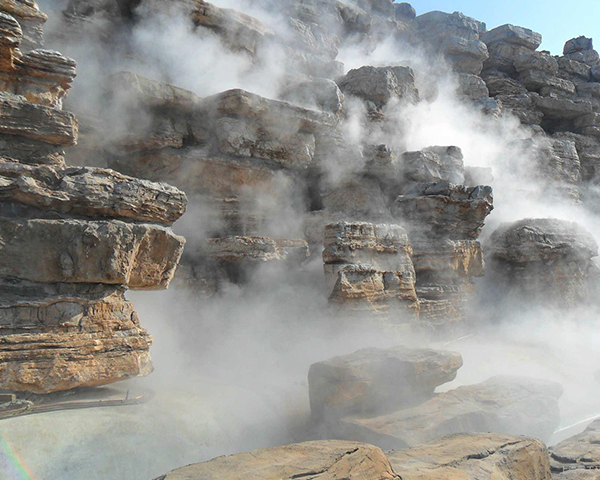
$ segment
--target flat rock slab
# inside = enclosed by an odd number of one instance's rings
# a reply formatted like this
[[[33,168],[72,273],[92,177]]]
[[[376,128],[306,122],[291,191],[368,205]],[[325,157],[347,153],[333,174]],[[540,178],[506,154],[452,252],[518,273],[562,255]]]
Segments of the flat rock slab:
[[[560,421],[558,399],[562,394],[562,387],[557,383],[522,377],[494,377],[480,384],[465,386],[443,393],[417,407],[401,410],[388,415],[371,418],[346,417],[339,421],[340,433],[346,438],[356,438],[386,448],[403,448],[418,445],[444,435],[465,432],[490,432],[517,435],[526,435],[544,439],[549,439]]]
[[[11,161],[0,161],[0,199],[4,202],[14,202],[32,207],[41,212],[40,216],[47,212],[89,217],[100,217],[133,220],[144,222],[153,222],[170,225],[182,216],[187,206],[187,199],[185,194],[176,188],[164,183],[157,183],[126,176],[111,170],[87,167],[59,169],[47,166],[35,167]]]
[[[444,437],[410,449],[386,452],[395,471],[405,480],[465,480],[469,479],[486,480],[552,480],[546,446],[537,439],[494,434],[470,434],[466,433]]]
[[[580,434],[563,441],[550,449],[550,458],[552,470],[556,472],[562,472],[563,470],[596,469],[600,472],[600,420],[597,420],[588,426],[586,430]]]
[[[273,239],[266,237],[257,237],[229,236],[229,237],[206,239],[206,244],[203,250],[214,260],[218,260],[233,263],[245,262],[256,263],[274,261],[296,260],[300,263],[309,257],[309,247],[306,241],[297,239]]]
[[[462,358],[459,353],[426,349],[419,349],[400,346],[387,349],[367,348],[348,355],[337,357],[311,365],[308,376],[312,418],[337,418],[354,413],[392,411],[432,397],[436,387],[455,379],[457,370],[462,366]]]
[[[69,146],[76,144],[78,133],[78,125],[75,115],[61,110],[27,102],[23,97],[0,91],[0,133],[20,136],[54,145]]]
[[[379,448],[359,443],[330,440],[310,442],[266,449],[217,458],[210,461],[181,468],[156,479],[161,480],[290,480],[309,478],[315,480],[402,480],[393,471],[388,460]]]
[[[4,246],[0,251],[0,275],[43,283],[99,283],[125,285],[132,289],[162,289],[168,287],[182,253],[185,240],[172,232],[169,228],[147,224],[132,224],[119,221],[47,220],[39,219],[21,220],[2,218],[0,222],[0,243]]]

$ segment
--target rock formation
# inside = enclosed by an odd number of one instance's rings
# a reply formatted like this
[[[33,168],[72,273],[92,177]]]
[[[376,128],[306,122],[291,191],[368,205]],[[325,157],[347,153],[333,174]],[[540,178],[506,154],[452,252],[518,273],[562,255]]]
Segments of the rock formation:
[[[167,185],[133,178],[102,168],[65,166],[63,148],[77,143],[78,124],[75,115],[62,111],[62,102],[75,76],[75,62],[55,51],[36,49],[23,53],[18,47],[31,48],[41,46],[44,17],[33,1],[0,3],[0,42],[2,85],[0,95],[0,246],[0,388],[17,392],[47,393],[86,386],[97,386],[152,372],[149,350],[152,339],[142,327],[132,305],[123,295],[127,288],[145,290],[166,288],[171,280],[183,249],[184,239],[174,234],[169,226],[185,212],[186,197],[181,191]]]
[[[546,304],[550,302],[565,307],[572,307],[589,303],[594,294],[596,281],[595,267],[591,259],[598,255],[598,246],[592,235],[576,223],[552,219],[526,219],[512,224],[504,224],[492,234],[487,248],[488,262],[488,281],[493,282],[497,290],[503,289],[502,295],[508,295],[510,299],[518,297],[532,303],[535,299]]]
[[[557,400],[562,394],[562,388],[556,383],[521,377],[494,377],[480,384],[464,386],[441,394],[417,406],[396,411],[391,414],[373,417],[347,416],[340,420],[337,426],[338,435],[370,442],[383,448],[404,448],[418,445],[448,434],[464,432],[493,432],[512,435],[526,435],[546,440],[551,436],[558,424],[560,419]]]
[[[332,480],[340,478],[351,480],[397,480],[401,479],[393,471],[387,458],[379,448],[364,444],[331,440],[310,442],[265,449],[224,457],[216,458],[207,462],[188,466],[169,473],[155,480],[200,479],[211,480],[224,478],[224,474],[230,479],[264,480],[290,480],[306,477],[322,480]]]
[[[311,411],[314,420],[324,420],[352,414],[370,414],[390,411],[420,403],[433,397],[433,392],[437,386],[454,380],[457,371],[462,365],[462,359],[459,353],[421,349],[414,349],[400,346],[385,350],[373,348],[360,350],[352,354],[313,364],[310,368],[308,376]]]
[[[580,478],[578,475],[582,471],[595,471],[596,475],[600,465],[600,421],[596,420],[588,426],[584,432],[561,442],[550,449],[550,464],[552,471],[557,474],[565,472],[565,475],[558,475],[557,478],[564,480],[571,478]],[[588,478],[585,476],[581,476],[581,478]],[[590,478],[596,478],[591,475]]]
[[[502,480],[516,479],[547,480],[552,479],[548,458],[548,452],[544,444],[537,439],[494,434],[457,434],[444,437],[410,449],[385,452],[393,468],[404,480],[435,480],[442,478],[449,480],[456,480],[469,478],[485,480],[495,478]]]

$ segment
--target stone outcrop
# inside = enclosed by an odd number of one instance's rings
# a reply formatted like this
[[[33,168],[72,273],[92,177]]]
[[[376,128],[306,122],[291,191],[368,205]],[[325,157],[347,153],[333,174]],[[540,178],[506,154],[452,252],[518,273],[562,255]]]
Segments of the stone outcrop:
[[[465,433],[444,437],[410,449],[385,452],[395,471],[405,480],[436,480],[442,478],[446,480],[480,479],[485,480],[497,479],[502,480],[552,480],[548,459],[548,452],[544,444],[537,439],[488,433],[476,434]]]
[[[311,415],[317,421],[339,418],[351,414],[375,414],[406,407],[433,397],[433,392],[437,386],[454,380],[457,371],[462,365],[462,358],[459,353],[426,349],[415,349],[402,346],[385,349],[372,348],[360,350],[352,354],[333,358],[329,360],[313,364],[308,374]]]
[[[380,449],[367,444],[330,440],[328,441],[317,441],[264,449],[235,455],[221,457],[202,463],[181,468],[160,477],[155,480],[202,479],[209,480],[227,477],[232,479],[289,480],[306,477],[322,480],[346,479],[351,480],[401,480],[391,469],[389,461]]]
[[[511,224],[504,224],[492,234],[487,249],[489,260],[489,281],[504,289],[504,294],[508,294],[511,299],[518,298],[566,307],[584,304],[589,301],[594,292],[590,277],[594,267],[591,259],[598,255],[598,247],[592,235],[576,223],[553,219],[527,219]]]
[[[593,471],[597,472],[600,467],[600,421],[596,420],[588,426],[584,432],[561,442],[550,449],[550,465],[554,473],[569,472],[569,475],[561,476],[557,477],[564,480],[571,478],[579,478],[578,474],[583,471]],[[580,478],[587,478],[585,475]]]
[[[443,393],[415,407],[400,410],[390,414],[372,418],[356,416],[348,416],[340,420],[337,426],[337,434],[366,441],[384,448],[404,448],[418,445],[444,435],[465,432],[493,432],[512,435],[526,435],[546,440],[552,435],[560,420],[558,405],[558,400],[562,393],[562,387],[556,383],[521,377],[494,377],[480,384],[465,386]]]
[[[341,222],[336,224],[330,224],[325,227],[325,248],[323,252],[324,268],[328,286],[332,289],[330,299],[332,303],[345,310],[369,311],[389,314],[400,311],[412,317],[417,307],[417,300],[414,288],[415,276],[411,258],[412,250],[406,234],[402,227],[396,225]]]
[[[78,126],[75,115],[62,111],[62,102],[75,75],[75,62],[54,51],[38,50],[22,53],[19,49],[21,42],[26,47],[41,43],[41,25],[45,19],[34,2],[2,2],[0,17],[4,27],[0,32],[1,70],[0,115],[1,148],[0,169],[0,364],[0,389],[41,394],[81,387],[97,386],[152,372],[149,350],[152,339],[142,327],[132,305],[124,296],[125,289],[164,289],[170,283],[182,252],[184,239],[174,234],[169,226],[185,212],[187,200],[185,194],[170,186],[129,177],[110,170],[95,168],[66,168],[63,148],[77,143]]]

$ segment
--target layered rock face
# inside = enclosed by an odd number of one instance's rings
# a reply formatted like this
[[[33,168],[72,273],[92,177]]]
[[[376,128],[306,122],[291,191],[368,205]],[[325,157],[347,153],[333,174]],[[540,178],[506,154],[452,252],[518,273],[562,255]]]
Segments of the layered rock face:
[[[37,49],[23,54],[19,45],[29,48],[41,44],[41,25],[45,18],[33,2],[5,2],[0,5],[2,28],[0,42],[2,83],[0,97],[1,156],[0,161],[0,326],[0,388],[20,392],[48,393],[85,386],[97,386],[152,372],[149,350],[152,339],[142,327],[132,305],[124,296],[125,289],[163,289],[169,285],[183,249],[184,239],[171,232],[170,225],[185,212],[186,195],[171,186],[128,177],[110,170],[87,167],[69,167],[65,165],[63,147],[76,144],[78,127],[75,115],[62,111],[62,101],[75,75],[75,62],[57,52]]]
[[[488,281],[494,283],[495,287],[503,289],[502,295],[507,295],[512,299],[517,297],[523,300],[555,304],[564,308],[583,305],[590,302],[595,295],[596,275],[596,268],[591,259],[598,255],[598,246],[592,235],[576,223],[552,219],[527,219],[511,224],[504,224],[492,234],[487,250],[489,258]]]

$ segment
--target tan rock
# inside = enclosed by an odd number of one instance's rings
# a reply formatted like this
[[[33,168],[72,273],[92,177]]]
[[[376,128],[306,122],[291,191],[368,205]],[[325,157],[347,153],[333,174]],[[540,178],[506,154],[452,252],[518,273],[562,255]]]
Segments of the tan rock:
[[[25,282],[3,282],[0,303],[0,384],[3,389],[32,392],[41,394],[81,387],[98,386],[140,375],[147,375],[153,370],[148,351],[153,340],[140,325],[132,304],[126,301],[121,288],[96,285],[61,286],[57,284],[47,286]]]
[[[567,470],[578,470],[593,469],[600,470],[600,421],[596,420],[588,426],[584,432],[561,442],[550,449],[550,463],[553,471],[558,473]]]
[[[184,239],[175,235],[168,228],[146,224],[133,224],[115,221],[51,220],[36,219],[20,220],[4,218],[0,220],[0,241],[4,247],[0,250],[0,276],[17,278],[44,283],[97,283],[125,285],[133,289],[165,289],[171,280],[183,249]]]
[[[401,480],[393,471],[386,457],[379,448],[354,442],[329,440],[304,443],[264,449],[225,457],[219,457],[204,463],[184,467],[162,476],[155,480],[214,480],[227,478],[229,480],[291,480],[301,478],[311,478],[315,480]]]
[[[291,260],[299,260],[300,262],[309,257],[309,250],[308,245],[304,240],[281,239],[272,239],[265,237],[241,237],[230,237],[207,239],[205,249],[208,255],[213,259],[228,262],[261,262]]]
[[[452,352],[410,348],[402,346],[387,349],[370,348],[360,350],[351,354],[337,357],[311,365],[308,376],[311,413],[314,420],[338,418],[354,413],[371,414],[380,413],[406,407],[431,398],[436,387],[455,379],[457,370],[462,366],[462,358],[459,353]]]
[[[78,168],[58,169],[51,167],[34,167],[11,161],[0,161],[0,199],[5,205],[10,201],[33,207],[44,212],[57,212],[81,216],[136,220],[143,222],[154,222],[171,226],[185,211],[187,200],[184,193],[166,184],[160,184],[125,176],[111,170],[84,167]]]
[[[410,449],[386,452],[395,471],[405,480],[465,480],[469,479],[486,480],[552,480],[550,471],[546,446],[539,440],[531,438],[509,436],[490,433],[478,434],[465,433],[444,437]]]

